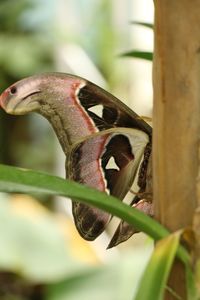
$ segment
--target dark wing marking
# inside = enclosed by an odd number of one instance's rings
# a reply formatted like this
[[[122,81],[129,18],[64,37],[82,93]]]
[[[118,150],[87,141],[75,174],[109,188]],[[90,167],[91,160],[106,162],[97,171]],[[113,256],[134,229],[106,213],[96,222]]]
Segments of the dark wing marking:
[[[141,131],[133,129],[121,128],[107,130],[93,135],[74,145],[68,156],[66,162],[67,177],[71,179],[115,196],[122,200],[129,190],[132,184],[145,148],[149,140],[148,135]],[[73,212],[75,223],[80,234],[87,240],[93,240],[104,230],[106,225],[110,219],[110,215],[98,209],[77,202],[73,202]],[[109,162],[112,157],[114,161],[114,166],[110,166]]]

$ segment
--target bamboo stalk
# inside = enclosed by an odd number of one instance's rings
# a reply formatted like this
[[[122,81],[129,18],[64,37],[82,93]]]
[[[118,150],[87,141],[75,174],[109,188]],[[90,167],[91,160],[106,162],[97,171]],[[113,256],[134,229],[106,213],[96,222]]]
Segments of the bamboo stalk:
[[[179,1],[169,0],[154,0],[155,6],[155,45],[153,75],[154,97],[154,113],[153,164],[155,217],[163,224],[172,231],[192,225],[193,216],[197,203],[196,183],[198,172],[198,152],[200,129],[200,14],[200,0],[183,0]],[[186,299],[186,295],[184,275],[184,267],[176,261],[169,280],[171,287],[184,299]],[[173,296],[167,295],[165,299],[175,299]]]

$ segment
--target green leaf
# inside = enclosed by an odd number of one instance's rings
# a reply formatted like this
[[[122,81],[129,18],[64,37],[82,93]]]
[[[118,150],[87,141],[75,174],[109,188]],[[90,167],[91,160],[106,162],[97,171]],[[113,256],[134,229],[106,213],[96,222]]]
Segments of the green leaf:
[[[139,230],[146,232],[156,240],[168,235],[168,231],[162,226],[151,218],[145,215],[141,212],[128,206],[127,204],[122,203],[117,199],[104,193],[98,191],[87,187],[72,181],[66,180],[59,177],[49,175],[42,173],[29,170],[21,169],[9,166],[0,165],[0,191],[5,192],[32,193],[41,193],[51,195],[58,195],[72,198],[73,199],[77,199],[82,202],[92,205],[107,211],[123,219],[134,226]]]
[[[196,288],[194,272],[191,270],[190,266],[186,265],[186,278],[187,294],[187,299],[190,300],[199,300],[199,298],[197,294],[197,290]]]
[[[132,50],[134,51],[127,52],[121,55],[123,57],[131,57],[143,59],[150,61],[154,60],[153,59],[153,53],[148,51],[140,51]]]
[[[133,24],[134,24],[143,26],[147,28],[153,29],[154,28],[153,24],[145,22],[134,21],[130,23]]]
[[[166,286],[168,277],[175,257],[178,247],[180,239],[181,231],[174,233],[165,238],[161,240],[157,243],[154,251],[150,260],[140,283],[138,291],[136,295],[135,300],[162,300]]]
[[[32,193],[41,193],[49,195],[58,195],[72,198],[104,210],[120,218],[136,228],[137,229],[146,233],[156,240],[166,237],[169,233],[167,229],[151,218],[138,210],[132,208],[126,204],[121,202],[114,197],[74,182],[57,177],[34,171],[21,169],[9,166],[0,165],[0,191],[5,192]],[[183,247],[179,247],[179,257],[186,263],[190,260],[189,255]]]

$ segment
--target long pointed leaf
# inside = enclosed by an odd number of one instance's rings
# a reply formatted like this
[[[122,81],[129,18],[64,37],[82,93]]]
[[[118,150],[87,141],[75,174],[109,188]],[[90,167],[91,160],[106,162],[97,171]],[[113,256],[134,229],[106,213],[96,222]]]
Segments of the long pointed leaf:
[[[154,29],[152,28],[154,27],[152,23],[142,22],[137,21],[134,21],[130,23],[133,24],[134,24],[143,26],[150,29]]]
[[[121,56],[124,57],[131,57],[143,59],[150,61],[154,60],[153,59],[153,53],[148,51],[142,51],[132,50],[134,51],[130,51],[122,54]]]
[[[133,226],[137,229],[146,233],[156,240],[166,237],[169,233],[167,229],[157,222],[138,210],[132,208],[113,197],[106,194],[74,182],[57,177],[34,171],[21,169],[14,167],[3,165],[0,164],[0,191],[3,192],[33,193],[41,193],[51,195],[58,195],[72,198],[104,210],[120,218]],[[183,247],[179,247],[179,257],[187,264],[190,260],[189,255]]]
[[[148,265],[142,278],[140,284],[135,300],[159,300],[163,299],[164,292],[166,287],[168,277],[175,257],[178,247],[180,239],[181,231],[172,234],[165,238],[161,240],[157,243],[154,251]]]
[[[168,236],[168,231],[158,223],[138,210],[132,208],[113,197],[106,194],[79,184],[75,182],[63,179],[59,177],[49,175],[42,173],[29,170],[25,170],[13,167],[2,165],[0,165],[0,191],[5,192],[34,193],[40,193],[52,195],[58,195],[72,198],[103,209],[123,219],[133,225],[139,230],[146,232],[156,240],[163,236]]]
[[[190,266],[187,266],[186,264],[186,277],[187,293],[187,299],[190,300],[199,300],[199,297],[198,297],[196,288],[194,272],[191,270]]]

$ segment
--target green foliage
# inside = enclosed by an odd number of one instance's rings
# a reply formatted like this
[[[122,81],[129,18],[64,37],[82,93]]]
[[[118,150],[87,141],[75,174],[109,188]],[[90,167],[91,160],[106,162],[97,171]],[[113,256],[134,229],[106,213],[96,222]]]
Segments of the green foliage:
[[[198,282],[198,279],[196,277],[196,273],[195,275],[192,268],[188,265],[186,265],[186,283],[187,295],[187,299],[190,300],[199,300],[199,299],[196,287],[196,282]]]
[[[133,24],[143,26],[150,29],[153,29],[153,24],[145,22],[132,21],[134,22],[130,22]]]
[[[40,29],[37,21],[37,26],[30,26],[31,20],[34,14],[34,10],[39,9],[43,1],[25,0],[1,0],[0,3],[0,86],[1,92],[10,85],[22,78],[33,74],[56,70],[55,69],[53,60],[55,40],[52,37],[53,35],[49,25],[49,31],[51,34],[44,33],[44,26],[40,25]],[[31,135],[29,128],[29,121],[33,118],[30,116],[24,118],[24,123],[23,130],[19,128],[21,120],[18,122],[17,118],[7,117],[0,109],[0,162],[24,165],[23,157],[27,156],[30,157],[32,149],[34,149],[34,144],[37,140],[38,135],[35,136]],[[48,160],[48,168],[45,168],[44,162],[40,167],[48,170],[52,167],[53,155],[50,156],[50,151],[48,156],[51,158],[46,157],[46,163]],[[46,138],[49,134],[49,129],[46,127]],[[50,139],[52,150],[53,146],[54,139]],[[23,144],[26,145],[26,151],[23,151]],[[44,15],[42,19],[46,19]],[[40,159],[38,155],[38,162]]]
[[[33,2],[30,0],[21,0],[17,1],[11,0],[1,0],[0,5],[0,27],[2,32],[8,31],[11,33],[16,33],[21,31],[21,27],[20,18],[23,12],[33,7]]]
[[[53,64],[53,44],[51,40],[41,35],[36,29],[29,30],[27,23],[23,21],[25,13],[39,5],[31,0],[21,0],[17,1],[9,0],[4,0],[0,2],[0,66],[1,70],[0,74],[1,88],[5,88],[10,85],[10,83],[18,79],[43,70],[43,72],[51,69]]]
[[[134,51],[127,52],[123,54],[122,53],[122,57],[130,57],[144,59],[150,61],[154,60],[153,59],[153,53],[148,51],[140,51],[132,50]]]
[[[24,36],[23,35],[17,36],[8,35],[4,34],[0,34],[0,45],[1,43],[0,52],[0,66],[7,74],[11,74],[15,78],[19,78],[27,76],[31,74],[39,72],[41,68],[45,71],[49,71],[51,69],[52,55],[52,50],[50,41],[42,39],[42,37],[32,35]],[[12,49],[12,51],[9,50]]]
[[[7,192],[34,193],[41,193],[51,195],[58,195],[72,198],[86,203],[95,206],[121,218],[138,229],[147,233],[156,240],[158,240],[165,237],[165,239],[157,244],[155,251],[150,262],[147,270],[142,281],[142,288],[145,284],[145,288],[140,289],[136,299],[162,299],[166,283],[174,257],[176,256],[176,252],[189,269],[190,259],[184,248],[179,246],[179,235],[169,235],[168,231],[158,223],[142,213],[132,208],[112,197],[100,192],[81,185],[77,183],[68,181],[58,177],[52,176],[37,172],[0,165],[0,191]],[[154,298],[144,298],[149,295],[154,295]],[[42,227],[37,229],[42,235]],[[60,260],[58,260],[55,265],[59,264]],[[54,252],[50,252],[49,255],[51,256]],[[65,271],[65,264],[62,265]],[[39,247],[45,246],[43,243]],[[52,251],[54,251],[54,247],[52,245]],[[51,279],[51,271],[49,275]],[[157,280],[160,283],[157,285]],[[59,254],[55,256],[58,258]],[[61,273],[63,270],[61,267]],[[46,259],[48,260],[48,255]],[[61,297],[60,299],[65,299]]]
[[[124,57],[130,57],[143,59],[148,61],[152,61],[153,59],[153,53],[149,51],[133,50],[122,54],[121,56]],[[131,24],[138,25],[151,29],[153,29],[153,24],[144,22],[133,21],[135,22],[131,22]]]
[[[75,182],[63,179],[59,177],[51,176],[43,173],[2,165],[0,165],[0,191],[5,192],[32,193],[40,193],[50,195],[58,195],[72,198],[97,207],[119,217],[137,228],[137,229],[146,233],[156,240],[164,237],[168,235],[168,231],[156,221],[144,214],[138,210],[132,208],[113,197],[106,194],[79,184]]]
[[[142,278],[141,283],[136,296],[134,300],[153,300],[157,299],[158,300],[162,300],[167,282],[170,270],[176,254],[179,243],[181,232],[172,234],[165,238],[159,241],[156,245],[155,249],[149,262],[145,272]]]

